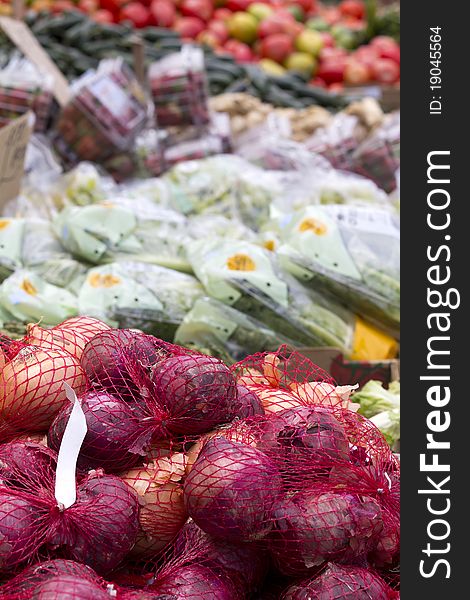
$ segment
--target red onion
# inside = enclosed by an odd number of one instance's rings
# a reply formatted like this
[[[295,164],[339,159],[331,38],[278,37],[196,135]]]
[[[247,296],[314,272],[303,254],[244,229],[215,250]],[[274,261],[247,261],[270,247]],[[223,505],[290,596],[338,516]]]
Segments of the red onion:
[[[232,413],[234,418],[237,417],[243,419],[255,416],[256,415],[264,415],[265,411],[259,398],[255,392],[242,385],[237,385],[237,397],[234,403]]]
[[[138,421],[129,405],[115,396],[103,391],[90,391],[79,398],[86,419],[88,430],[82,445],[77,465],[84,470],[96,468],[102,468],[107,472],[117,472],[135,465],[139,460],[139,455],[129,450],[135,446],[141,431]],[[48,433],[48,446],[58,451],[73,407],[70,403],[62,409],[56,417],[51,426]]]
[[[352,567],[343,567],[330,563],[320,576],[303,582],[294,584],[285,591],[281,600],[323,600],[391,600],[392,592],[381,578],[374,573],[364,568]]]
[[[100,586],[86,579],[81,578],[77,575],[61,574],[44,581],[37,586],[32,596],[32,600],[110,600],[110,595]]]
[[[19,495],[12,492],[10,493],[3,488],[0,493],[0,572],[7,572],[25,560],[29,558],[36,548],[35,544],[38,528],[41,524],[35,508],[28,500],[23,498]]]
[[[164,575],[152,586],[152,590],[156,593],[155,600],[239,600],[240,598],[229,579],[221,574],[215,572],[207,566],[197,565],[184,565],[179,567],[169,569],[168,573]]]
[[[206,432],[220,424],[227,422],[231,419],[231,409],[236,398],[236,385],[235,380],[229,369],[220,360],[204,355],[193,354],[172,357],[160,362],[153,368],[152,377],[156,399],[168,413],[168,420],[167,427],[173,434],[197,434]]]
[[[138,395],[138,389],[132,375],[132,366],[139,360],[146,365],[153,365],[168,353],[159,346],[157,339],[135,331],[129,330],[112,329],[96,334],[86,345],[81,358],[81,364],[90,382],[96,387],[101,387],[118,396],[128,399],[135,399]]]
[[[31,442],[11,442],[0,445],[0,479],[4,485],[11,489],[18,490],[37,491],[43,482],[48,482],[54,478],[56,463],[56,457],[54,453],[42,444]]]
[[[49,547],[58,551],[68,558],[88,564],[98,572],[106,572],[116,567],[130,551],[135,542],[138,530],[138,502],[134,491],[122,480],[113,476],[102,476],[92,473],[77,486],[77,501],[70,507],[57,514],[48,537]]]
[[[256,449],[242,443],[231,441],[222,437],[217,437],[208,441],[195,463],[184,484],[185,501],[189,514],[204,531],[217,537],[231,541],[248,541],[263,538],[271,528],[273,507],[281,492],[281,478],[275,466],[268,457]]]
[[[365,555],[376,545],[383,527],[381,509],[377,502],[371,498],[330,492],[320,493],[313,491],[309,493],[301,493],[285,500],[279,504],[274,513],[276,520],[270,538],[270,547],[276,563],[281,572],[287,575],[303,574],[329,560],[348,562]]]
[[[330,409],[319,407],[298,407],[281,411],[267,419],[261,434],[258,447],[276,462],[284,475],[289,481],[295,481],[296,485],[304,484],[319,470],[328,471],[334,465],[339,462],[349,461],[349,444],[345,429]]]

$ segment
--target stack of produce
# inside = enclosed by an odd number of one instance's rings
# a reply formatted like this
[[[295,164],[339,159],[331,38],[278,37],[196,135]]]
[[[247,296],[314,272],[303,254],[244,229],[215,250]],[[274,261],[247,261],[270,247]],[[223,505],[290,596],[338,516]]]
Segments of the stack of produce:
[[[75,83],[71,90],[72,98],[61,111],[54,129],[54,145],[66,163],[74,165],[79,160],[88,160],[100,162],[119,152],[130,150],[137,136],[146,126],[150,110],[145,94],[132,73],[120,59],[101,62],[97,71],[87,73]]]
[[[4,543],[0,546],[1,599],[103,598],[162,600],[166,598],[238,600],[269,597],[275,587],[278,599],[289,600],[316,593],[335,600],[398,599],[400,464],[375,424],[357,413],[349,398],[354,386],[337,387],[329,375],[286,346],[273,353],[253,355],[229,368],[223,362],[133,330],[115,330],[94,318],[70,319],[50,330],[33,325],[22,341],[5,341],[0,376],[0,497],[0,530]],[[76,439],[79,421],[87,426]],[[71,451],[78,439],[77,455]]]
[[[36,70],[33,64],[24,59],[14,58],[0,72],[0,127],[4,126],[16,118],[20,117],[30,110],[34,112],[36,117],[35,126],[35,132],[45,132],[49,125],[53,111],[53,102],[52,87],[53,79],[49,76],[44,76]]]
[[[185,40],[197,41],[212,48],[216,53],[231,55],[240,63],[254,62],[271,75],[281,75],[288,71],[299,72],[314,85],[339,89],[345,84],[359,85],[371,82],[388,85],[398,83],[400,76],[400,52],[396,39],[399,34],[399,10],[392,8],[384,17],[376,13],[375,2],[368,0],[367,4],[362,0],[344,0],[335,8],[315,0],[228,0],[221,5],[210,0],[154,0],[144,2],[133,0],[84,0],[77,4],[70,0],[52,3],[48,0],[36,0],[31,6],[37,10],[51,9],[55,12],[79,8],[97,22],[106,24],[109,30],[115,22],[141,29],[156,26],[177,32]]]

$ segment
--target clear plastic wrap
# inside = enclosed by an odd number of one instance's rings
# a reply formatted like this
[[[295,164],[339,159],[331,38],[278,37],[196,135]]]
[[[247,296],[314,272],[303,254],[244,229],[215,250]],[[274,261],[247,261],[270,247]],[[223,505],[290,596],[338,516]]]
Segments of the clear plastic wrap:
[[[0,72],[0,127],[7,125],[10,121],[25,114],[28,110],[32,110],[36,115],[35,132],[45,132],[48,126],[53,113],[54,101],[52,92],[53,84],[53,78],[40,72],[30,61],[15,55],[6,66]]]
[[[185,316],[175,335],[175,343],[216,356],[226,362],[232,363],[242,359],[248,354],[268,350],[276,350],[281,343],[292,343],[288,339],[275,332],[259,321],[247,315],[212,298],[205,297],[196,301],[193,307]]]
[[[281,270],[277,262],[271,254],[262,248],[244,241],[235,241],[213,238],[209,240],[200,240],[188,244],[188,257],[196,274],[211,296],[249,316],[262,322],[274,331],[293,341],[298,345],[315,346],[333,346],[341,349],[346,356],[350,356],[355,349],[358,322],[354,313],[334,300],[330,294],[313,290],[308,291],[293,277]],[[383,358],[383,356],[372,356],[369,358]],[[387,353],[391,350],[387,347]]]
[[[353,166],[354,171],[371,179],[382,189],[389,193],[393,191],[397,184],[395,174],[400,165],[400,113],[396,112],[387,116],[381,126],[374,130],[374,132],[363,141],[354,152],[352,156]]]
[[[154,63],[149,67],[148,76],[151,93],[155,108],[157,122],[163,127],[188,125],[201,126],[207,125],[210,120],[208,101],[208,89],[207,78],[204,63],[204,55],[202,49],[185,44],[180,52],[173,53]]]
[[[98,162],[105,160],[114,154],[130,149],[138,135],[148,122],[150,110],[145,92],[124,62],[119,59],[110,59],[101,62],[97,70],[86,73],[72,85],[72,99],[61,111],[54,131],[54,141],[56,149],[66,162],[73,164],[81,160],[87,160]]]
[[[185,214],[216,214],[239,219],[246,225],[256,230],[268,219],[270,202],[276,193],[281,193],[282,187],[275,174],[263,170],[238,157],[227,155],[220,155],[200,160],[184,162],[177,165],[164,175],[164,180],[170,184],[172,191],[172,202],[174,207]]]
[[[373,208],[346,206],[319,207],[311,206],[300,211],[280,216],[276,220],[281,243],[279,251],[283,265],[309,288],[327,290],[365,318],[397,335],[400,321],[400,234],[398,217],[390,211]]]
[[[22,263],[22,249],[24,234],[24,230],[25,226],[24,219],[18,219],[0,218],[0,281],[9,276],[15,269],[20,267]]]
[[[131,198],[117,196],[109,202],[81,207],[69,206],[62,210],[53,221],[54,230],[64,246],[74,256],[93,264],[100,264],[114,260],[123,259],[154,263],[182,270],[189,270],[184,248],[186,240],[186,220],[184,216],[170,209],[159,207],[143,196]]]
[[[78,301],[80,313],[100,318],[115,326],[137,328],[167,340],[172,341],[175,330],[198,298],[203,296],[203,288],[193,276],[159,266],[133,262],[118,262],[98,267],[90,270],[79,292]]]
[[[24,323],[40,321],[47,325],[54,325],[68,318],[78,314],[78,304],[77,297],[69,291],[51,284],[37,274],[30,270],[18,269],[0,285],[0,304],[17,320]]]

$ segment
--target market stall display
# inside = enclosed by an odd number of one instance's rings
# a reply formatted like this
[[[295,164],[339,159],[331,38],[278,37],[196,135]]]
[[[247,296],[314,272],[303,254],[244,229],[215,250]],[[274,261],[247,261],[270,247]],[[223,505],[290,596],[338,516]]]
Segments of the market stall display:
[[[312,597],[328,600],[400,600],[400,507],[399,258],[400,148],[399,111],[387,115],[376,100],[338,93],[344,84],[400,83],[396,10],[375,14],[373,2],[342,0],[337,8],[309,0],[270,3],[230,0],[221,8],[206,0],[136,2],[31,0],[24,20],[71,84],[65,99],[49,82],[47,67],[19,58],[7,36],[0,36],[0,124],[11,128],[27,108],[36,114],[37,128],[24,152],[24,176],[18,190],[0,198],[0,600],[291,600]]]

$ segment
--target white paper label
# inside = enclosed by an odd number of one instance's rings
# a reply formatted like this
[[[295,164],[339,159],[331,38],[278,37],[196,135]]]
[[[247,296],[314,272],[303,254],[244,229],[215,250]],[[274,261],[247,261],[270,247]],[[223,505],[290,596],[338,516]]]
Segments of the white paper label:
[[[329,211],[335,218],[340,226],[344,226],[360,232],[389,236],[399,239],[400,235],[400,231],[394,221],[393,215],[386,211],[375,210],[368,208],[345,206],[330,206]]]
[[[64,386],[67,398],[73,403],[73,408],[64,432],[58,455],[55,486],[55,497],[58,503],[65,508],[72,506],[76,500],[76,466],[80,450],[87,431],[86,419],[82,409],[74,391],[68,384],[64,382]]]

